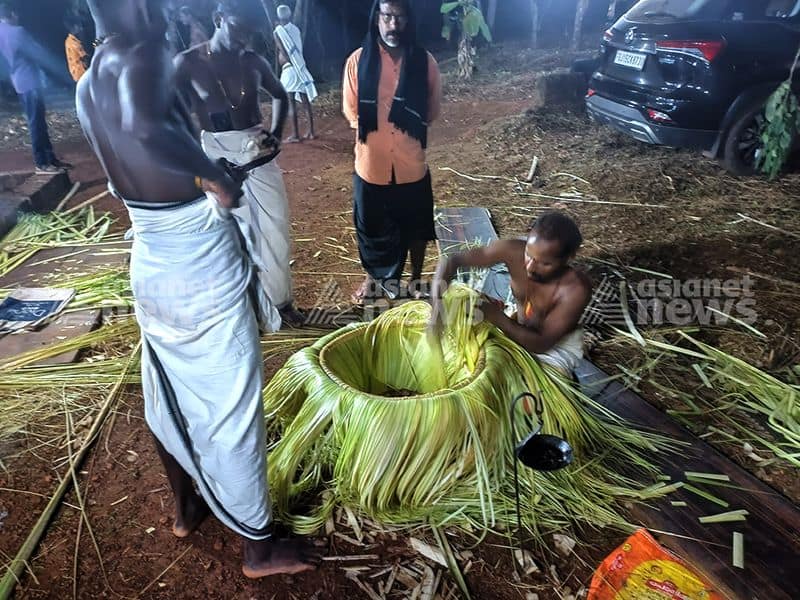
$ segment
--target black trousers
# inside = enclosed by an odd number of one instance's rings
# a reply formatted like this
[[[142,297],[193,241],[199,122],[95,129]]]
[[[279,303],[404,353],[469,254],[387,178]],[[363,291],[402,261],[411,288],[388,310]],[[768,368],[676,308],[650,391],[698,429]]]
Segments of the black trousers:
[[[377,185],[366,182],[356,174],[352,175],[354,192],[353,213],[361,263],[364,269],[377,283],[399,284],[401,278],[410,244],[415,241],[428,241],[436,239],[433,217],[433,198],[430,173],[426,174],[420,181],[404,184]]]

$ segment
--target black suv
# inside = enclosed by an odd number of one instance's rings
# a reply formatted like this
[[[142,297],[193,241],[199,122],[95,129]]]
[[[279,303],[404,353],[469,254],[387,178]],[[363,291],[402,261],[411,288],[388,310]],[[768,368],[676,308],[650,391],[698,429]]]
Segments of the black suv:
[[[590,117],[620,130],[643,142],[704,150],[708,156],[722,159],[726,168],[737,174],[752,174],[761,148],[760,136],[766,99],[788,75],[800,42],[800,0],[641,0],[605,32],[600,51],[599,64],[590,81],[586,104]],[[798,67],[794,77],[794,89],[798,87],[800,72]]]

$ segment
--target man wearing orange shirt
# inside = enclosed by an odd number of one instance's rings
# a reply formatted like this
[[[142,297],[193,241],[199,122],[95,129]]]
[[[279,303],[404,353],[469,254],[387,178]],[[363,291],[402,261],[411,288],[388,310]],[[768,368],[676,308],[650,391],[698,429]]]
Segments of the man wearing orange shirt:
[[[408,291],[419,295],[421,274],[427,242],[435,239],[431,179],[425,160],[428,124],[439,115],[441,100],[441,80],[436,60],[417,43],[415,25],[408,0],[375,0],[370,17],[370,27],[362,46],[348,58],[343,79],[343,113],[357,133],[355,149],[354,198],[354,218],[361,262],[367,277],[353,296],[353,302],[360,303],[367,298],[385,295],[391,298],[397,297],[407,254],[411,257],[411,280]]]

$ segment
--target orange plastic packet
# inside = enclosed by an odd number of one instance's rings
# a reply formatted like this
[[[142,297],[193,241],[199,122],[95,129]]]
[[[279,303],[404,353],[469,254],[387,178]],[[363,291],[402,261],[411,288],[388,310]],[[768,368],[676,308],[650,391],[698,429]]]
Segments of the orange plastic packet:
[[[664,548],[644,529],[639,529],[609,555],[601,564],[593,576],[588,595],[586,600],[724,600],[724,597],[679,559]]]

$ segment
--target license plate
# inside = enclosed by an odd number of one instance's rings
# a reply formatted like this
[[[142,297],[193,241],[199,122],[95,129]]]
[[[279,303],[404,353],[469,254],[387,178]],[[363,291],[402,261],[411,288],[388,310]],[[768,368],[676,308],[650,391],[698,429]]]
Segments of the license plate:
[[[637,53],[620,50],[617,50],[613,63],[638,70],[643,69],[647,56],[646,54]]]

